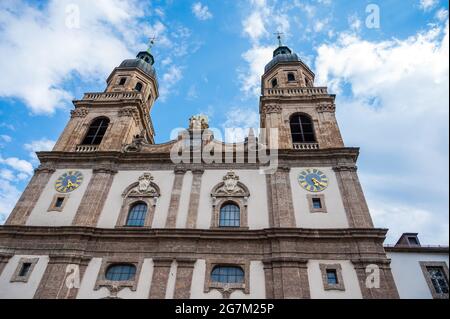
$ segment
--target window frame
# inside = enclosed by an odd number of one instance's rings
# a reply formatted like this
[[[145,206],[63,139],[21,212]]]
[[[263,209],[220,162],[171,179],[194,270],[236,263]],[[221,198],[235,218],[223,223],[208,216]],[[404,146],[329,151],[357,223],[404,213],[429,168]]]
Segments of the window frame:
[[[236,179],[235,189],[231,192],[227,192],[225,182],[221,182],[214,187],[211,192],[212,208],[211,229],[227,231],[228,230],[245,230],[249,229],[248,224],[248,200],[250,196],[250,193],[247,187],[239,181],[239,177],[233,172],[229,172],[223,179],[224,181],[228,178],[232,178]],[[221,209],[226,203],[230,203],[234,204],[240,208],[240,227],[220,227],[220,213]]]
[[[64,209],[70,197],[70,195],[68,194],[55,194],[47,211],[48,212],[63,212]],[[59,198],[63,198],[63,201],[62,206],[58,207],[56,205]]]
[[[113,257],[102,258],[102,262],[97,278],[94,289],[94,291],[100,290],[102,287],[106,288],[116,297],[118,292],[125,288],[128,288],[132,291],[136,291],[139,280],[141,273],[143,262],[143,258],[133,257],[121,257],[115,256]],[[132,265],[136,267],[136,272],[133,280],[121,281],[114,281],[106,279],[106,272],[111,266],[118,265],[125,265],[127,264]]]
[[[345,291],[345,286],[343,278],[342,269],[342,265],[340,264],[321,264],[319,265],[322,276],[323,286],[325,291],[333,291],[331,290],[340,291]],[[337,280],[337,284],[330,284],[328,280],[328,271],[332,271],[336,272]]]
[[[244,294],[250,294],[250,260],[239,257],[225,257],[227,258],[215,259],[210,259],[206,260],[205,275],[204,293],[208,293],[212,290],[217,290],[222,293],[223,299],[229,299],[230,296],[234,291],[239,290],[243,291]],[[219,267],[238,267],[242,269],[244,273],[244,282],[242,283],[227,284],[218,282],[212,282],[212,272],[214,268]]]
[[[119,76],[118,86],[125,86],[126,84],[128,79],[126,78],[128,77],[123,76]]]
[[[29,280],[37,263],[39,262],[39,258],[34,258],[24,257],[19,259],[19,261],[15,271],[10,281],[12,283],[18,282],[19,283],[28,283]],[[20,274],[23,268],[24,264],[30,264],[30,266],[26,275],[24,276],[20,276]]]
[[[303,113],[294,113],[290,115],[289,120],[290,135],[293,144],[316,144],[318,143],[315,130],[315,125],[314,120],[309,114]],[[311,132],[305,133],[305,125],[311,125]],[[300,135],[302,141],[294,141],[294,135]],[[302,117],[307,118],[310,123],[302,123]],[[299,125],[299,132],[293,130],[294,125]],[[307,141],[305,136],[310,135],[312,136],[312,141]],[[294,119],[299,119],[298,122],[293,122]]]
[[[315,214],[319,213],[326,214],[328,213],[326,204],[325,195],[323,194],[307,194],[307,199],[310,211],[310,213]],[[321,203],[322,207],[320,208],[315,208],[314,206],[314,202],[312,202],[316,199],[319,199]]]
[[[105,273],[105,279],[109,281],[118,282],[134,281],[134,280],[136,276],[136,271],[137,269],[135,265],[127,263],[123,263],[123,264],[118,263],[116,264],[111,264],[106,268]],[[108,278],[111,271],[115,268],[119,268],[120,267],[127,267],[131,270],[133,270],[133,271],[128,273],[131,275],[133,276],[131,278],[116,280],[109,278]],[[119,274],[122,275],[122,273]]]
[[[111,124],[111,120],[108,117],[102,116],[93,119],[88,126],[81,143],[80,145],[95,146],[99,146],[104,141],[105,137],[106,136]],[[86,143],[91,129],[93,128],[94,124],[98,121],[104,121],[102,120],[106,120],[107,124],[103,134],[101,137],[100,141],[98,144],[94,144],[94,143],[99,136],[100,130],[105,127],[101,125],[104,123],[99,124],[97,130],[91,139],[92,139],[91,143]]]
[[[240,205],[237,203],[233,201],[227,201],[229,202],[224,202],[220,207],[219,212],[219,216],[218,227],[227,229],[228,228],[240,228],[242,223],[241,218],[242,220],[242,215]],[[235,222],[236,220],[236,218],[230,219],[222,219],[222,217],[223,209],[226,207],[232,207],[230,206],[236,207],[238,210],[238,219],[239,225],[235,226],[237,225],[230,226],[222,225],[222,221],[231,221],[231,220]],[[237,212],[232,212],[235,213]]]
[[[243,267],[232,265],[216,265],[212,270],[210,275],[211,277],[211,282],[214,284],[228,284],[230,285],[239,284],[245,283],[245,270],[241,268]],[[215,275],[216,276],[221,276],[221,274],[215,274],[216,269],[217,270],[229,270],[229,271],[233,270],[237,270],[242,272],[242,274],[236,275],[234,275],[234,277],[238,277],[242,279],[242,280],[234,282],[225,282],[214,280]],[[233,277],[231,274],[227,273],[222,276],[228,277],[226,278]]]
[[[449,299],[449,293],[439,294],[437,293],[433,284],[429,273],[428,268],[441,268],[447,283],[447,286],[450,287],[449,282],[449,271],[448,266],[446,262],[436,262],[424,261],[420,261],[419,263],[423,273],[433,299]]]
[[[292,83],[297,81],[297,78],[294,72],[288,72],[287,77],[287,79],[288,83]],[[294,79],[290,79],[291,76]]]
[[[279,87],[278,79],[276,78],[274,78],[270,80],[270,84],[272,89],[275,89]]]
[[[130,227],[137,228],[145,227],[149,211],[149,205],[144,201],[135,201],[129,205],[129,208],[125,224],[126,227]],[[133,209],[140,205],[145,205],[145,217],[142,219],[139,220],[142,222],[142,225],[131,225],[129,224],[130,220],[130,216],[133,211]],[[136,220],[138,219],[133,219]]]
[[[144,84],[142,82],[138,81],[135,86],[134,89],[135,91],[140,92],[142,93],[144,88]],[[140,89],[138,89],[138,86],[140,86]]]
[[[130,229],[141,228],[149,228],[152,226],[156,209],[156,206],[161,193],[159,187],[153,182],[150,183],[150,187],[151,187],[157,192],[154,194],[143,194],[138,191],[139,182],[135,182],[126,188],[122,194],[123,201],[122,205],[116,225],[116,228],[126,228]],[[144,202],[147,206],[147,212],[146,219],[144,225],[139,227],[133,226],[127,226],[128,216],[132,206],[140,202]]]

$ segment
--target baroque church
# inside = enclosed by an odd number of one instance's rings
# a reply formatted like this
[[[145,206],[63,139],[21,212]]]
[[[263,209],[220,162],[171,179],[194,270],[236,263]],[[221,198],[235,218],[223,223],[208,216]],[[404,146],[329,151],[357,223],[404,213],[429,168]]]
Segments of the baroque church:
[[[155,143],[151,112],[158,97],[158,82],[151,51],[140,52],[135,59],[125,60],[108,77],[105,92],[85,94],[81,100],[76,100],[69,121],[52,151],[38,153],[40,164],[4,226],[0,226],[0,298],[71,299],[131,298],[136,299],[220,299],[347,298],[352,299],[399,298],[389,259],[383,245],[388,230],[375,228],[358,177],[356,164],[360,149],[345,146],[335,116],[335,96],[324,87],[315,87],[315,74],[288,46],[279,45],[265,68],[261,83],[260,112],[261,134],[251,133],[243,143],[227,144],[214,138],[205,116],[194,116],[178,139],[162,144]],[[276,150],[276,165],[271,171],[263,169],[271,164],[252,154],[254,150],[268,154]],[[206,149],[214,153],[215,161],[205,161],[201,154]]]

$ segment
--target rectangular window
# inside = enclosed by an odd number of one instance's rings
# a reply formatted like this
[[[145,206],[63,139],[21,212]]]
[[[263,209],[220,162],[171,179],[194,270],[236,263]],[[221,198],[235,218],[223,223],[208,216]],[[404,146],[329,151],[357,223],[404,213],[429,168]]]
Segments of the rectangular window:
[[[126,78],[121,78],[120,81],[119,85],[121,86],[125,85],[126,81]]]
[[[447,280],[442,267],[427,267],[428,272],[436,294],[441,295],[450,293],[449,292],[449,288]]]
[[[51,203],[50,206],[47,211],[50,212],[62,212],[66,204],[69,197],[69,195],[55,194]]]
[[[27,283],[32,273],[35,266],[39,260],[39,258],[21,258],[18,263],[17,267],[10,281],[11,282],[18,282]]]
[[[31,263],[23,263],[21,268],[19,272],[19,277],[25,277],[27,276],[32,265]]]
[[[65,198],[63,197],[58,197],[55,203],[55,207],[57,208],[61,208],[63,206]]]
[[[310,213],[327,213],[326,203],[324,194],[320,194],[314,195],[308,194],[307,196],[308,204],[309,202]]]
[[[313,198],[312,200],[313,204],[313,208],[316,209],[322,209],[322,205],[321,200],[320,198]]]
[[[325,272],[327,272],[327,280],[329,285],[337,285],[338,283],[337,271],[334,269],[329,269]]]

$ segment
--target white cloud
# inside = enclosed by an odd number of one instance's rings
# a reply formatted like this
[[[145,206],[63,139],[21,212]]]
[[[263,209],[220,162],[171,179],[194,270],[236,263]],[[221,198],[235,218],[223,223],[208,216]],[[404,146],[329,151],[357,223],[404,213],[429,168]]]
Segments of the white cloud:
[[[11,212],[20,195],[20,191],[6,179],[0,176],[0,224],[4,223]]]
[[[24,173],[31,176],[33,173],[33,167],[31,163],[25,160],[23,160],[13,157],[8,158],[4,159],[4,158],[0,156],[0,164],[3,164],[8,166],[19,172]]]
[[[350,17],[349,15],[348,21],[350,28],[356,31],[358,31],[360,30],[362,26],[362,22],[357,15],[351,15]]]
[[[9,135],[3,134],[1,135],[0,136],[0,142],[4,142],[8,143],[12,141],[12,139]]]
[[[232,107],[226,114],[226,119],[223,124],[223,128],[259,128],[259,116],[258,112],[248,107]]]
[[[447,10],[443,8],[441,9],[436,13],[436,17],[439,21],[443,22],[447,20],[448,18],[448,10]]]
[[[209,10],[208,6],[204,5],[201,4],[203,3],[198,2],[196,3],[194,3],[192,7],[192,11],[196,17],[198,19],[203,21],[206,20],[211,19],[213,16]]]
[[[35,113],[52,113],[56,109],[69,104],[73,96],[62,84],[76,72],[83,79],[103,80],[107,74],[125,58],[135,55],[129,51],[129,47],[139,45],[138,39],[146,29],[140,27],[138,18],[142,16],[144,3],[134,0],[100,0],[96,1],[80,0],[52,0],[39,8],[22,0],[12,1],[0,2],[0,50],[2,54],[0,65],[2,72],[0,79],[0,96],[19,98]]]
[[[263,0],[250,0],[251,5],[250,12],[243,20],[242,23],[244,31],[244,35],[250,39],[252,47],[241,55],[246,62],[247,68],[238,70],[240,80],[242,84],[241,89],[246,95],[255,96],[260,94],[261,77],[264,72],[264,67],[272,58],[273,51],[275,48],[275,36],[267,31],[268,29],[280,32],[287,36],[289,35],[290,27],[289,17],[284,9],[277,10],[274,3]],[[273,36],[273,46],[266,46],[261,42],[269,36]]]
[[[273,51],[274,47],[259,46],[255,46],[243,54],[242,56],[249,66],[246,72],[242,72],[239,74],[239,78],[242,84],[242,89],[245,93],[250,94],[257,96],[261,93],[261,77],[264,72],[264,68],[267,63],[272,59]]]
[[[46,151],[51,151],[53,148],[56,142],[45,138],[44,138],[40,140],[33,141],[30,143],[25,144],[24,147],[26,150],[30,152],[30,157],[35,159],[36,158],[37,158],[35,153],[37,152]]]
[[[15,175],[14,175],[13,171],[12,171],[8,169],[0,169],[0,179],[4,179],[10,181],[14,180],[15,179]]]
[[[427,11],[431,9],[436,5],[438,1],[436,0],[420,0],[420,5],[419,5],[422,10]]]
[[[163,102],[166,101],[168,96],[175,84],[177,84],[182,78],[183,77],[182,72],[182,68],[175,65],[171,65],[167,71],[162,77],[160,91],[160,98]]]
[[[448,21],[443,25],[406,39],[376,42],[366,41],[353,34],[342,34],[336,43],[320,45],[315,63],[317,74],[317,85],[330,85],[332,93],[338,93],[338,119],[347,145],[361,146],[363,155],[360,161],[362,179],[368,200],[375,212],[374,218],[377,225],[389,228],[397,235],[402,231],[418,231],[429,240],[440,241],[442,237],[431,221],[442,226],[444,234],[448,232],[448,187],[449,101],[449,31]],[[351,88],[351,95],[342,95],[344,86]],[[403,217],[405,225],[400,225]]]

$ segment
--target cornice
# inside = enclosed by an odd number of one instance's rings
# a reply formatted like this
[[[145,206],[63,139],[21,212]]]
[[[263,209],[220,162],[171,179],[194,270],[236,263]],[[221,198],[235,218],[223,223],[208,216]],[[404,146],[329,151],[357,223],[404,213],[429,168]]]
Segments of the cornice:
[[[65,227],[23,226],[4,225],[0,227],[0,238],[9,237],[27,237],[34,238],[38,237],[53,238],[69,237],[90,239],[93,240],[117,238],[123,241],[139,239],[183,239],[192,238],[198,240],[222,239],[235,240],[255,240],[279,238],[304,239],[362,239],[362,238],[384,240],[388,230],[376,228],[358,229],[351,228],[345,229],[314,229],[292,228],[272,228],[257,230],[185,229],[156,229],[147,227],[140,229],[105,229],[89,227]]]
[[[116,165],[136,163],[145,163],[165,164],[173,170],[177,165],[172,163],[169,152],[162,153],[152,152],[136,152],[128,153],[117,151],[101,151],[90,153],[64,152],[38,152],[37,155],[42,164],[48,163],[47,168],[52,169],[59,164],[70,163],[68,164],[81,163],[87,163],[93,167],[101,163],[112,163]],[[335,148],[304,151],[300,151],[289,149],[283,149],[277,150],[280,165],[287,164],[304,160],[321,160],[334,167],[354,167],[359,155],[359,148],[344,147],[346,148]],[[224,161],[223,164],[201,164],[201,169],[224,167],[228,165],[235,166],[233,165],[252,166],[259,167],[259,163],[238,163],[226,164]],[[199,167],[198,163],[184,164],[183,167],[189,168],[195,166]],[[248,151],[243,151],[244,158],[247,158]],[[340,164],[342,159],[344,160],[343,164]]]

